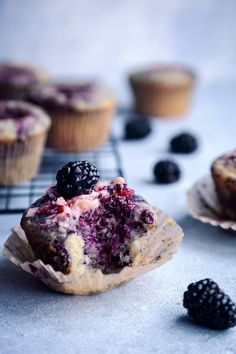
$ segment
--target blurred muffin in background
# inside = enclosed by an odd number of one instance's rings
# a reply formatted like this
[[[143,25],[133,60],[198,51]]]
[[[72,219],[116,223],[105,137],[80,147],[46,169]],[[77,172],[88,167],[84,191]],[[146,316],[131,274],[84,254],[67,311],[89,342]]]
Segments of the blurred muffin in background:
[[[107,141],[109,134],[111,120],[116,104],[115,97],[111,91],[103,85],[96,83],[89,83],[80,82],[76,83],[55,83],[44,87],[31,93],[28,98],[28,100],[40,106],[47,111],[52,119],[52,124],[48,138],[48,147],[54,148],[61,151],[73,152],[87,151],[98,147]]]
[[[195,80],[195,76],[193,72],[186,67],[178,65],[161,65],[131,74],[129,78],[130,83],[135,99],[135,109],[137,113],[149,116],[176,116],[184,114],[187,110],[189,105],[192,90]]]
[[[226,218],[233,219],[231,220],[236,220],[236,149],[228,153],[227,153],[213,161],[211,168],[211,172],[212,176],[214,182],[217,195],[220,203],[222,207],[222,212]]]
[[[19,101],[2,101],[0,103],[0,185],[8,186],[17,184],[31,179],[37,174],[39,167],[48,129],[50,125],[50,118],[39,108],[27,103]]]
[[[31,90],[35,89],[47,83],[48,79],[47,73],[41,69],[40,69],[29,64],[25,64],[16,62],[4,62],[0,64],[0,99],[24,100]]]

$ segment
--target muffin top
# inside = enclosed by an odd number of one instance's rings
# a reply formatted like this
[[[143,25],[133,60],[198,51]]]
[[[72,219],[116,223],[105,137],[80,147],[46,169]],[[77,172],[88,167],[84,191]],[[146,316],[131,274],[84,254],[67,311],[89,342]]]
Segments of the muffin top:
[[[70,273],[70,252],[74,252],[67,243],[68,236],[74,235],[76,242],[83,245],[83,263],[92,268],[100,269],[105,273],[110,273],[118,270],[132,263],[131,242],[147,233],[156,226],[156,215],[153,208],[142,198],[136,195],[133,189],[129,189],[123,177],[117,177],[111,182],[98,182],[99,175],[95,167],[87,161],[69,163],[57,173],[57,185],[49,188],[46,194],[32,205],[25,213],[22,219],[21,224],[36,256],[45,262],[52,265],[54,269],[66,273]],[[37,234],[37,238],[33,237]]]
[[[212,169],[212,172],[219,173],[223,176],[222,177],[227,174],[227,176],[235,179],[236,177],[236,149],[234,150],[229,152],[221,156],[215,160],[213,161],[211,169]]]
[[[47,109],[63,109],[75,111],[102,108],[114,106],[115,102],[115,98],[113,94],[109,89],[102,85],[97,83],[91,83],[79,82],[77,83],[53,83],[39,89],[31,93],[28,98],[29,101],[44,107]]]
[[[30,65],[13,62],[8,62],[4,63],[0,63],[0,84],[11,85],[15,86],[20,87],[30,86],[36,84],[41,81],[45,81],[46,77],[46,75],[41,69],[34,67]]]
[[[164,85],[170,85],[176,86],[188,84],[192,82],[194,78],[193,72],[189,69],[183,66],[179,65],[159,65],[154,67],[134,73],[130,75],[130,80],[134,82],[145,82]]]
[[[8,142],[15,141],[16,139],[23,140],[27,137],[35,135],[43,130],[47,129],[50,124],[50,118],[45,114],[43,110],[31,104],[25,102],[17,101],[0,101],[0,140]]]

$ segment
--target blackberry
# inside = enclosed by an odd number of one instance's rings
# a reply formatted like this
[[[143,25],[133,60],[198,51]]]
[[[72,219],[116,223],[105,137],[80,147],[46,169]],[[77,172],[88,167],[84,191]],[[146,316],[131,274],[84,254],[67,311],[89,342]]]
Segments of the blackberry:
[[[73,162],[70,162],[62,167],[57,173],[56,178],[57,182],[57,186],[56,186],[58,194],[62,196],[66,199],[69,199],[75,196],[85,194],[89,194],[97,182],[99,178],[99,173],[96,167],[87,161],[77,161]]]
[[[154,167],[154,173],[156,182],[162,184],[166,184],[174,182],[178,180],[179,180],[181,173],[178,165],[174,162],[170,160],[164,160],[156,163],[156,165]]]
[[[193,283],[188,286],[188,290],[184,294],[183,305],[188,311],[189,316],[193,317],[198,323],[212,329],[227,329],[236,325],[236,307],[228,295],[225,294],[213,280],[209,279],[206,279]]]
[[[198,146],[197,139],[192,135],[188,133],[182,133],[172,138],[170,142],[170,151],[174,152],[175,153],[190,153],[194,152],[197,148]]]
[[[149,135],[151,131],[151,126],[150,122],[146,119],[142,118],[133,118],[126,123],[125,128],[125,139],[127,140],[131,140],[142,139]]]

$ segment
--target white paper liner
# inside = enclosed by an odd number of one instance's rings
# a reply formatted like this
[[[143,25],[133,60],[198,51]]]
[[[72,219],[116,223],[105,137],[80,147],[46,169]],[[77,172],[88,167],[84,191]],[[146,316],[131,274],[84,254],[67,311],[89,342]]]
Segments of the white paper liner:
[[[216,193],[214,184],[213,180],[211,176],[205,176],[198,180],[194,184],[187,193],[187,199],[188,209],[191,215],[196,219],[201,221],[201,222],[210,224],[210,225],[219,227],[226,230],[236,231],[236,221],[226,219],[222,217],[222,210]]]
[[[50,265],[46,265],[39,259],[35,260],[32,250],[28,242],[24,232],[20,225],[13,228],[12,233],[5,243],[3,253],[8,259],[26,271],[38,278],[53,290],[69,294],[86,295],[98,293],[106,291],[125,283],[132,279],[149,271],[167,262],[176,251],[178,246],[182,240],[183,236],[183,231],[172,218],[160,210],[156,210],[158,224],[155,230],[140,238],[139,249],[133,259],[133,266],[124,267],[119,273],[107,274],[103,274],[101,271],[86,267],[83,272],[72,271],[68,276],[58,271],[54,271]],[[136,252],[137,250],[137,241],[136,243]]]

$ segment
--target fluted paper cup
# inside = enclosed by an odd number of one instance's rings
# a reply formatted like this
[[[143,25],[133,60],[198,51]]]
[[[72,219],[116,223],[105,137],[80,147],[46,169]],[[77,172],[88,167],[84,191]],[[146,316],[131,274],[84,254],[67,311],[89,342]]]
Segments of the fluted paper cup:
[[[3,253],[8,259],[42,281],[50,288],[56,291],[64,293],[80,295],[86,295],[104,292],[126,283],[134,278],[158,267],[170,260],[183,238],[183,232],[173,219],[163,212],[156,209],[157,219],[157,226],[155,230],[142,237],[135,240],[131,246],[132,265],[124,267],[119,273],[103,274],[100,270],[84,266],[76,268],[72,268],[71,273],[67,275],[55,270],[49,265],[44,263],[39,259],[35,259],[34,255],[23,230],[20,226],[16,226],[12,231],[11,235],[5,243]]]
[[[204,176],[194,183],[194,184],[189,190],[187,194],[187,201],[188,209],[191,215],[196,219],[204,223],[227,230],[234,232],[236,232],[236,221],[225,218],[219,201],[216,193],[214,184],[213,180],[211,176]]]
[[[192,90],[194,86],[195,82],[195,75],[192,71],[188,70],[189,79],[184,82],[168,82],[143,80],[143,78],[139,78],[136,76],[131,75],[129,79],[130,85],[132,89],[135,101],[135,108],[136,112],[140,114],[145,116],[162,117],[174,117],[184,115],[187,111],[189,107],[191,98]]]
[[[29,137],[23,140],[18,140],[11,142],[0,142],[0,185],[9,186],[15,185],[26,181],[31,179],[37,175],[40,166],[41,158],[43,150],[45,143],[47,130],[34,136]]]
[[[75,112],[68,112],[48,110],[49,115],[52,119],[52,125],[49,133],[47,145],[48,147],[56,149],[60,151],[69,152],[81,152],[94,149],[104,144],[108,139],[110,130],[111,120],[114,109],[114,104],[113,104],[106,107],[94,110],[83,110]]]

